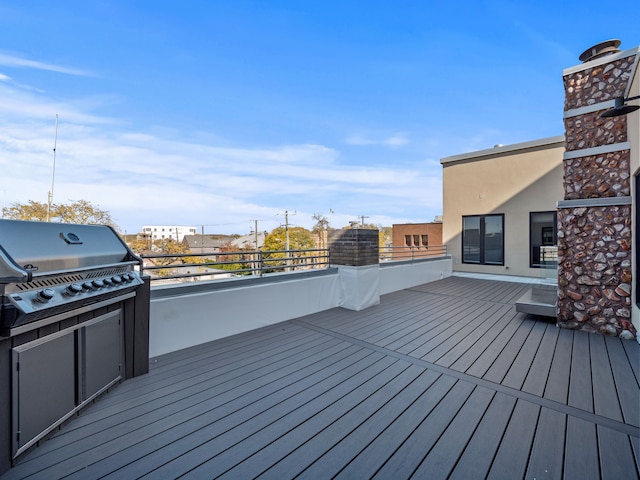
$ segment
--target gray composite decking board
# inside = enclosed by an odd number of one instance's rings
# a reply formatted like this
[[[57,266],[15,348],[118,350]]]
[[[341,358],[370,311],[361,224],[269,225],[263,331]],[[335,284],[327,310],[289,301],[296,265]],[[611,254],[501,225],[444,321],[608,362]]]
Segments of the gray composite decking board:
[[[203,371],[197,370],[189,370],[189,377],[184,374],[180,376],[170,375],[171,383],[154,384],[153,388],[148,388],[145,397],[128,398],[125,404],[116,401],[120,398],[115,395],[110,401],[105,403],[100,412],[104,415],[109,414],[109,408],[116,411],[128,410],[135,406],[139,405],[146,409],[148,406],[147,401],[170,394],[184,395],[184,391],[195,386],[201,387],[203,380],[221,385],[226,381],[234,381],[239,376],[246,372],[256,372],[260,369],[264,370],[272,368],[287,367],[289,362],[298,358],[305,358],[310,351],[329,349],[335,342],[331,341],[325,336],[308,337],[312,342],[302,344],[294,349],[287,347],[280,349],[273,347],[267,350],[268,354],[263,358],[256,352],[257,359],[247,359],[233,363],[225,363],[219,366],[214,363],[208,364]],[[146,378],[142,377],[139,382],[146,382]]]
[[[496,393],[481,421],[467,445],[463,454],[451,474],[450,478],[464,480],[474,478],[486,478],[501,442],[516,403],[516,398],[500,393]]]
[[[232,413],[222,411],[214,419],[210,415],[196,417],[157,434],[138,443],[134,452],[116,445],[110,457],[99,456],[84,472],[91,477],[100,477],[114,472],[115,478],[122,478],[120,468],[127,467],[127,472],[149,472],[165,468],[170,462],[173,469],[188,470],[208,458],[212,451],[220,451],[229,445],[230,439],[243,437],[275,421],[281,416],[314,400],[327,392],[331,392],[335,395],[343,381],[334,373],[321,381],[301,390],[300,381],[287,391],[275,393]],[[340,372],[349,377],[365,371],[381,371],[394,361],[380,355],[370,354],[378,359],[373,363],[368,357],[350,365]],[[173,478],[172,473],[162,474],[161,478]],[[136,476],[132,473],[127,473],[125,477]],[[171,462],[179,457],[181,461]]]
[[[603,335],[589,335],[592,377],[594,412],[599,415],[605,416],[622,422],[622,414],[620,406],[619,399],[610,365],[610,362]]]
[[[434,410],[451,391],[458,381],[449,376],[440,376],[437,380],[427,387],[415,401],[397,417],[395,421],[385,429],[351,460],[338,474],[336,478],[371,478],[385,463],[390,456],[402,446],[408,436],[427,418],[434,415]],[[331,457],[323,456],[320,460],[314,463],[304,470],[301,478],[322,478],[323,474],[327,468],[331,469]]]
[[[430,415],[415,428],[398,449],[397,448],[384,464],[372,478],[406,478],[410,477],[439,438],[441,434],[450,423],[476,387],[466,382],[458,381],[435,408]]]
[[[295,342],[295,338],[303,338],[307,333],[302,329],[298,330],[295,325],[278,324],[264,327],[253,331],[255,335],[251,335],[251,331],[237,334],[223,339],[217,342],[215,350],[211,349],[209,342],[155,357],[150,360],[149,375],[152,377],[156,375],[167,375],[169,371],[180,369],[183,365],[197,362],[203,359],[214,357],[225,358],[235,356],[243,357],[256,346],[264,345],[265,341],[283,338],[283,327],[287,327],[286,334],[290,342]]]
[[[640,389],[635,381],[632,369],[623,347],[619,340],[609,337],[605,337],[606,344],[614,380],[622,411],[625,422],[640,427],[640,400]]]
[[[233,454],[246,455],[246,444],[238,452],[237,444],[254,435],[255,446],[250,447],[252,451],[256,451],[272,439],[274,433],[268,427],[273,424],[277,434],[281,434],[293,426],[307,419],[356,389],[358,394],[363,394],[375,386],[394,370],[386,370],[393,364],[403,368],[407,367],[406,363],[384,357],[353,374],[342,382],[328,382],[320,388],[304,392],[295,397],[288,398],[253,417],[228,429],[221,429],[214,425],[184,439],[179,446],[154,453],[157,458],[152,460],[153,464],[170,459],[175,459],[150,472],[155,478],[175,478],[186,473],[203,464],[203,457],[207,464],[206,476],[214,477],[234,465],[237,457]],[[138,466],[142,472],[149,471],[148,465],[130,465],[126,471],[128,475],[133,470],[134,476]],[[212,461],[210,452],[217,452]],[[220,423],[229,423],[226,418]],[[221,430],[221,434],[211,436]]]
[[[575,332],[574,337],[571,364],[571,370],[569,380],[569,405],[582,409],[586,411],[593,412],[593,396],[591,372],[591,361],[589,347],[589,336],[583,332]]]
[[[234,399],[218,395],[213,390],[209,394],[215,401],[207,403],[203,401],[197,402],[198,398],[185,397],[183,401],[169,404],[168,408],[175,409],[175,412],[161,411],[152,418],[139,417],[135,416],[128,424],[124,424],[124,430],[115,432],[104,427],[96,433],[92,444],[88,441],[93,439],[88,437],[84,439],[82,446],[85,450],[98,447],[103,449],[111,447],[110,453],[118,452],[120,442],[132,438],[135,442],[136,430],[136,425],[147,438],[180,425],[180,423],[191,419],[204,412],[209,412],[207,420],[211,421],[214,412],[220,417],[232,414],[239,409],[268,395],[272,395],[286,385],[275,382],[271,382],[264,385],[264,389],[259,389],[255,386],[248,392],[234,392],[229,396],[234,397],[239,396],[240,401],[228,402]],[[325,373],[317,378],[329,377],[340,371],[348,365],[369,355],[371,352],[366,352],[351,346],[351,350],[349,357],[334,359],[328,356],[324,362],[330,364]],[[69,458],[79,453],[77,445],[72,445],[66,449],[56,449],[52,454],[57,461]],[[309,377],[310,371],[304,370],[299,376],[293,375],[285,379],[298,390],[305,386],[304,380]],[[37,463],[20,466],[32,470],[38,467]],[[104,441],[103,434],[108,434],[109,443]],[[138,425],[139,420],[144,425]]]
[[[500,352],[482,378],[497,383],[501,383],[530,333],[535,324],[534,322],[525,320],[520,323],[518,328],[508,340],[505,346]]]
[[[440,318],[436,326],[430,329],[422,330],[409,342],[396,349],[397,352],[409,355],[413,357],[420,358],[432,348],[443,341],[448,332],[454,332],[473,319],[471,313],[477,305],[471,302],[461,302],[455,311],[450,311],[447,315]],[[490,304],[483,304],[482,311],[490,307]]]
[[[137,405],[115,405],[109,414],[110,408],[99,409],[102,418],[93,418],[88,415],[83,417],[76,423],[77,428],[66,430],[57,443],[58,449],[53,454],[60,458],[61,454],[59,447],[70,444],[84,437],[84,445],[88,446],[89,435],[96,435],[99,441],[106,433],[117,437],[118,433],[125,434],[142,422],[150,423],[155,420],[159,421],[181,409],[179,402],[182,398],[188,400],[191,407],[195,407],[201,397],[221,396],[224,392],[220,387],[221,383],[216,383],[213,379],[206,383],[196,384],[197,390],[181,388],[170,395],[155,397],[148,402],[144,399]],[[280,378],[286,375],[292,375],[294,371],[291,366],[299,368],[304,364],[304,355],[300,355],[300,359],[284,370],[280,370],[277,365],[275,377]],[[335,349],[330,349],[325,346],[319,349],[318,353],[327,356],[344,348],[343,344]],[[40,461],[45,461],[49,444],[45,443],[41,451]],[[244,387],[236,395],[245,395],[249,392]],[[262,382],[271,379],[268,375],[259,377]],[[100,407],[107,407],[106,402]],[[215,391],[210,389],[217,386]],[[138,397],[134,401],[141,401]],[[74,446],[70,453],[74,453]],[[143,410],[139,414],[138,410]]]
[[[474,346],[476,345],[479,339],[483,338],[483,336],[502,320],[511,307],[506,305],[495,305],[490,314],[485,320],[480,323],[474,322],[472,330],[467,333],[463,338],[457,338],[454,345],[448,345],[448,350],[434,360],[434,363],[442,366],[449,367],[456,362]]]
[[[510,304],[514,301],[521,297],[523,293],[527,291],[531,287],[528,285],[524,285],[516,283],[510,283],[506,287],[499,289],[493,289],[491,294],[486,296],[484,299],[488,301],[491,301]]]
[[[441,318],[437,326],[415,338],[408,344],[396,350],[416,358],[423,358],[426,354],[439,345],[466,325],[472,322],[475,317],[469,313],[473,312],[474,314],[483,313],[493,305],[489,304],[484,304],[474,309],[474,303],[460,304],[460,308],[452,315],[448,315]],[[411,350],[410,347],[416,347]]]
[[[556,348],[559,329],[555,324],[547,323],[545,330],[538,349],[532,362],[521,390],[540,396],[543,395],[549,375],[555,348]]]
[[[401,332],[403,335],[394,335],[386,338],[384,342],[379,342],[378,345],[400,352],[409,352],[413,346],[417,347],[420,343],[420,339],[429,334],[434,335],[437,328],[445,328],[443,320],[456,312],[465,307],[457,300],[444,309],[436,310],[434,309],[424,321],[416,325],[416,328],[406,332]]]
[[[567,416],[559,412],[542,407],[540,413],[529,460],[526,472],[526,478],[562,479],[564,454],[566,423]]]
[[[456,347],[467,338],[471,336],[475,336],[475,331],[482,328],[483,324],[494,317],[501,306],[494,304],[489,304],[487,309],[478,309],[474,314],[474,318],[470,322],[459,321],[445,332],[443,338],[439,338],[439,343],[433,343],[429,347],[426,343],[423,348],[416,350],[424,352],[419,358],[436,364],[440,358]],[[411,356],[415,356],[413,352]],[[429,350],[425,351],[428,347]]]
[[[302,478],[367,478],[377,473],[403,479],[394,469],[395,462],[421,477],[422,468],[443,474],[453,468],[451,478],[504,477],[502,469],[514,467],[530,476],[557,475],[558,464],[565,479],[599,471],[603,478],[637,478],[640,463],[639,354],[638,343],[556,328],[554,324],[515,312],[514,301],[531,285],[454,277],[382,296],[381,304],[358,312],[337,308],[153,358],[149,374],[125,381],[32,452],[28,452],[2,480],[17,478],[56,478],[68,475],[72,478],[128,478],[146,474],[155,479],[163,473],[191,471],[195,479],[203,472],[229,470],[229,479],[243,473],[264,472],[263,478],[289,478],[300,472]],[[423,360],[404,355],[400,350],[414,341],[432,347]]]
[[[636,465],[636,469],[640,472],[640,438],[631,436],[630,439]]]
[[[306,474],[324,478],[328,478],[337,474],[344,468],[374,440],[386,429],[391,427],[404,411],[413,403],[438,379],[440,375],[432,371],[413,366],[410,369],[419,369],[419,375],[395,395],[382,405],[370,416],[345,436],[340,423],[336,422],[308,440],[303,442],[293,451],[261,474],[261,478],[269,478],[280,479],[297,475],[309,465],[314,465]]]
[[[446,297],[441,297],[437,303],[430,302],[419,309],[409,309],[402,320],[393,322],[392,327],[398,326],[397,328],[387,329],[381,334],[376,334],[380,337],[378,339],[373,335],[352,335],[362,339],[374,343],[385,345],[401,339],[408,335],[410,336],[415,335],[415,331],[429,327],[440,322],[441,318],[449,314],[449,312],[458,311],[461,307],[459,300]]]
[[[632,341],[627,342],[622,342],[622,345],[629,359],[629,362],[634,373],[637,383],[640,384],[640,359],[638,356],[638,346]]]
[[[148,420],[149,415],[153,415],[152,420],[158,416],[157,420],[164,420],[169,412],[165,407],[165,410],[159,410],[155,412],[151,412],[145,416],[140,418],[136,417],[131,422],[130,427],[133,428],[137,422]],[[253,398],[250,391],[248,394],[247,392],[240,391],[238,392],[232,392],[228,395],[233,397],[233,394],[240,395],[244,394],[244,396],[240,396],[240,404],[236,403],[234,407],[236,409],[242,406],[242,404],[252,400]],[[195,402],[196,398],[192,400],[188,395],[184,399],[187,403],[187,405],[182,405],[181,408],[185,410],[183,414],[190,414],[190,411],[199,408],[197,405],[193,405],[193,402]],[[230,400],[224,396],[218,396],[214,391],[208,395],[218,397],[220,403]],[[299,375],[293,375],[285,380],[293,381],[300,380]],[[177,421],[182,413],[179,414],[168,419],[173,422]],[[164,425],[160,427],[169,427],[168,423],[165,419]],[[173,408],[173,403],[172,403],[166,408]],[[263,382],[270,379],[262,377]],[[209,405],[210,409],[216,405]],[[333,361],[333,359],[329,359],[326,361]],[[285,374],[288,372],[283,372],[281,373]],[[177,402],[176,405],[181,406]],[[124,415],[128,414],[124,411]],[[148,434],[154,433],[150,431]],[[334,371],[329,373],[335,373]],[[105,431],[109,433],[109,430]],[[124,431],[128,433],[128,430]]]
[[[315,460],[331,445],[343,440],[396,396],[396,392],[402,391],[424,372],[424,369],[411,365],[378,389],[367,396],[360,402],[354,404],[348,396],[343,397],[330,409],[323,410],[305,422],[298,425],[260,450],[248,459],[243,455],[238,463],[224,474],[230,478],[254,478],[268,469],[288,455],[298,459],[300,452],[299,447],[310,439],[315,439]],[[342,448],[353,456],[359,449],[359,445],[354,445],[350,442],[342,442]],[[307,464],[312,463],[308,457],[304,459]],[[206,471],[206,465],[203,465],[203,472]],[[347,403],[343,407],[340,403]],[[243,448],[241,443],[238,448]]]
[[[601,471],[600,472],[601,478],[614,480],[628,478],[640,478],[640,473],[636,468],[632,450],[629,436],[598,425],[597,431],[599,455]]]
[[[570,416],[567,420],[567,425],[565,445],[565,455],[564,472],[565,478],[597,478],[599,471],[599,463],[596,430],[596,426],[589,422]]]
[[[564,404],[568,403],[569,382],[574,333],[572,330],[560,329],[550,369],[544,394],[544,398],[556,401]]]
[[[488,350],[499,337],[504,338],[518,328],[519,322],[513,320],[518,314],[512,306],[504,306],[505,310],[501,317],[481,336],[473,341],[473,345],[452,364],[447,366],[453,370],[469,373],[469,369],[476,364],[481,356],[486,359],[491,354]],[[485,370],[491,365],[489,363]]]
[[[391,365],[382,372],[323,408],[319,407],[312,415],[304,409],[299,409],[289,414],[279,422],[257,432],[189,472],[189,476],[209,476],[227,475],[231,478],[252,478],[272,465],[277,459],[278,451],[290,452],[305,439],[318,434],[328,425],[338,421],[347,431],[351,426],[348,416],[353,413],[354,404],[359,409],[379,408],[375,401],[385,402],[390,392],[384,388],[394,382],[397,387],[408,379],[404,376],[410,366],[400,361]],[[247,447],[257,452],[247,460]],[[408,378],[415,378],[414,372],[410,372]]]
[[[444,330],[448,328],[451,323],[451,319],[455,319],[465,315],[466,312],[471,308],[471,304],[463,302],[457,302],[452,304],[448,308],[441,311],[436,311],[428,316],[427,321],[401,338],[393,339],[389,342],[385,341],[379,343],[382,346],[386,346],[402,353],[408,353],[413,349],[423,344],[426,340],[435,336]]]
[[[529,402],[521,400],[517,401],[510,420],[493,462],[488,476],[495,478],[524,478],[527,466],[539,415],[540,407]]]
[[[373,310],[368,317],[363,316],[345,321],[340,322],[338,325],[332,325],[331,322],[322,321],[318,321],[313,317],[309,317],[302,319],[308,322],[349,336],[356,336],[360,333],[369,331],[369,329],[374,330],[379,327],[385,328],[396,319],[395,315],[393,310],[389,310],[384,306],[379,305],[371,307],[367,310]],[[423,308],[425,312],[430,308],[428,300],[426,301]],[[410,308],[410,305],[404,308]]]
[[[518,352],[515,358],[512,362],[504,378],[500,383],[503,385],[519,390],[521,390],[525,380],[530,371],[531,366],[536,355],[548,324],[527,318],[523,321],[532,321],[533,327],[530,331],[524,343]],[[541,376],[547,373],[539,371],[534,373]]]
[[[414,472],[412,476],[416,478],[433,478],[435,472],[442,478],[448,477],[462,454],[468,442],[488,407],[495,393],[491,390],[480,387],[476,387],[471,395],[446,429],[420,465]]]
[[[386,307],[373,307],[378,309],[377,315],[363,318],[361,322],[353,323],[352,322],[346,323],[340,328],[333,329],[343,334],[358,338],[367,337],[375,335],[381,330],[385,331],[400,325],[406,322],[412,322],[407,317],[406,312],[414,312],[417,318],[423,317],[429,319],[433,318],[434,313],[439,311],[440,306],[446,307],[451,303],[449,299],[445,298],[432,298],[430,299],[422,299],[417,304],[413,302],[405,304],[398,308],[390,309]]]
[[[393,338],[399,336],[404,335],[406,330],[411,332],[426,325],[431,325],[438,320],[440,313],[459,308],[460,307],[449,299],[443,299],[445,300],[437,305],[427,304],[419,310],[408,308],[402,313],[402,320],[394,319],[391,323],[388,316],[377,324],[373,324],[370,329],[365,325],[360,331],[348,333],[349,335],[371,343],[382,344],[390,343],[393,340],[386,340],[390,337]]]
[[[493,341],[478,356],[465,372],[466,373],[481,378],[486,374],[498,357],[510,342],[513,336],[517,334],[522,328],[524,316],[516,312],[504,329],[500,331]]]

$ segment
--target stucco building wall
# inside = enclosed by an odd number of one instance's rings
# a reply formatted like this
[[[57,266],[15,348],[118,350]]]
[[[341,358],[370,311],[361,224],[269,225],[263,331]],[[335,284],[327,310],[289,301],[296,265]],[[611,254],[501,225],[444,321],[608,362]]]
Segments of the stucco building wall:
[[[443,243],[447,245],[449,254],[453,257],[453,271],[498,274],[543,278],[556,273],[543,269],[530,267],[530,212],[556,211],[556,201],[564,197],[562,182],[562,161],[564,150],[564,136],[558,136],[535,141],[499,147],[440,159],[443,166]],[[462,217],[468,215],[482,215],[487,214],[504,214],[504,265],[483,265],[462,263]]]

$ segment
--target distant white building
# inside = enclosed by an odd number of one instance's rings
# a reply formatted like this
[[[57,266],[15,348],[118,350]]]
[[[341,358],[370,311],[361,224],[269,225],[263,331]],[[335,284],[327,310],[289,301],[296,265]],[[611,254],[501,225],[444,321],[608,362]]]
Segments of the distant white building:
[[[159,240],[173,240],[178,242],[182,242],[185,235],[195,235],[198,229],[194,226],[162,225],[161,225],[159,226],[142,226],[142,234],[147,238],[151,238],[152,241]]]

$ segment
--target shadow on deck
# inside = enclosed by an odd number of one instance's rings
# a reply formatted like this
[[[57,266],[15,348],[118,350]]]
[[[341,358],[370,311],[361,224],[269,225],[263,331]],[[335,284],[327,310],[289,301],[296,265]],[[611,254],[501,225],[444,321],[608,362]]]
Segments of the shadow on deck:
[[[360,312],[336,309],[256,330],[152,359],[150,374],[124,382],[39,447],[28,453],[2,479],[35,478],[275,478],[525,478],[638,478],[640,441],[640,351],[638,343],[562,329],[546,319],[516,312],[515,303],[530,287],[523,284],[454,277],[384,296],[380,305]]]

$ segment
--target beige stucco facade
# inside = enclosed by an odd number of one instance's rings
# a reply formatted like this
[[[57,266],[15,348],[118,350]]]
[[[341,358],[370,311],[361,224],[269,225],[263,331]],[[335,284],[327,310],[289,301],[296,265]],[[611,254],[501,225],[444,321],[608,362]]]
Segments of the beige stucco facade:
[[[504,146],[440,159],[443,169],[443,244],[447,245],[449,254],[453,256],[453,271],[498,274],[543,278],[555,276],[555,271],[530,267],[530,212],[555,212],[557,201],[563,198],[563,169],[564,135],[540,140]],[[504,214],[504,265],[482,265],[462,262],[462,235],[463,215]]]

